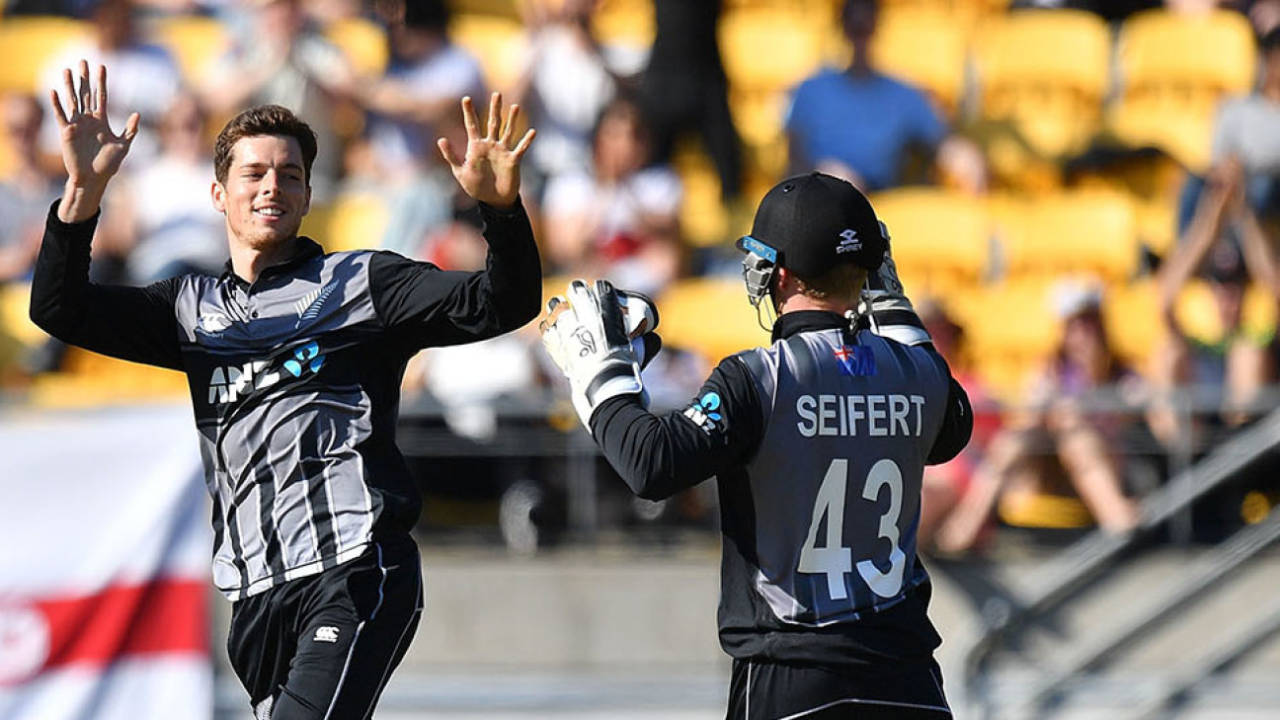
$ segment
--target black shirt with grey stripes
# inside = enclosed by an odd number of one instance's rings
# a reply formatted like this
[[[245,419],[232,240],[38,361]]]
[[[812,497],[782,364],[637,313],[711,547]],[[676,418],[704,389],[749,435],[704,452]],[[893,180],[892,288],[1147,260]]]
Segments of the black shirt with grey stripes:
[[[537,316],[541,298],[540,260],[524,207],[480,209],[489,250],[485,271],[447,271],[385,251],[352,251],[327,254],[312,240],[300,236],[289,260],[263,270],[251,285],[228,269],[219,277],[184,275],[139,288],[93,284],[89,279],[90,243],[99,217],[70,225],[58,219],[53,205],[32,281],[31,317],[40,327],[67,343],[117,358],[184,371],[188,378],[207,484],[213,499],[214,583],[232,600],[255,594],[286,580],[313,574],[359,556],[376,538],[407,532],[419,515],[421,499],[394,441],[400,384],[408,359],[421,348],[473,342],[513,330]]]
[[[751,478],[772,417],[790,408],[772,408],[774,397],[764,397],[750,367],[750,352],[731,356],[719,362],[688,408],[658,416],[647,412],[636,395],[611,398],[597,408],[591,418],[592,434],[607,459],[635,494],[648,499],[664,499],[714,476],[717,480],[723,538],[719,624],[721,644],[730,656],[789,662],[847,665],[890,662],[927,663],[940,640],[926,614],[932,586],[921,569],[914,584],[906,581],[891,602],[829,622],[795,622],[770,610],[764,590],[767,545],[782,544],[777,527],[810,528],[826,527],[831,521],[802,500],[797,517],[784,517],[783,501],[758,506],[761,497],[785,498],[799,491],[801,479],[794,477]],[[945,398],[945,407],[932,411],[942,417],[923,457],[915,458],[915,465],[944,463],[960,453],[972,432],[972,414],[967,396],[932,346],[909,349],[891,341],[883,341],[899,357],[910,355],[919,366],[933,365],[943,372],[930,403]],[[773,341],[798,342],[803,334],[841,329],[846,343],[857,344],[847,320],[831,312],[803,311],[783,314],[775,325]],[[826,414],[822,435],[849,433],[855,420],[843,405],[834,405],[847,426],[836,423],[837,412]],[[799,467],[810,450],[803,441],[784,445],[779,463],[791,476],[787,456]],[[852,444],[853,455],[873,452],[868,444]],[[861,416],[864,437],[838,439],[866,441],[867,413]],[[803,602],[785,598],[803,611],[813,611]],[[788,545],[778,550],[784,555],[798,549]],[[909,551],[915,554],[913,528]],[[915,527],[904,512],[908,528]],[[910,374],[902,382],[915,383]]]

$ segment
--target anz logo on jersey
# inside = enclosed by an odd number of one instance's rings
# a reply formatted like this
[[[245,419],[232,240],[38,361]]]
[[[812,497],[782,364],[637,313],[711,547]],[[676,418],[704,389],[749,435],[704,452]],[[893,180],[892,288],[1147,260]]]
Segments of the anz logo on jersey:
[[[292,350],[283,362],[277,365],[271,360],[252,360],[240,365],[216,367],[211,374],[208,386],[208,405],[218,405],[235,403],[251,392],[267,389],[287,378],[299,378],[317,373],[324,365],[326,356],[320,353],[318,342],[311,341]]]
[[[723,416],[719,411],[721,404],[721,399],[717,392],[712,391],[705,394],[684,410],[683,415],[692,421],[708,434],[715,432],[723,422]]]

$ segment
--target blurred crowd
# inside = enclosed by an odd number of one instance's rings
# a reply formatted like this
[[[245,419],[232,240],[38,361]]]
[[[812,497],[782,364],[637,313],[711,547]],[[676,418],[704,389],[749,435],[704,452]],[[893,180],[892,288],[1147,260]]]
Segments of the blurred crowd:
[[[817,169],[847,179],[869,193],[890,227],[908,291],[980,412],[974,441],[961,458],[928,474],[921,543],[946,553],[980,549],[995,518],[1013,525],[1126,529],[1139,520],[1139,501],[1174,470],[1269,410],[1280,351],[1274,332],[1280,280],[1275,261],[1280,192],[1280,0],[1114,0],[453,0],[8,0],[3,9],[0,85],[0,291],[12,306],[31,270],[46,214],[64,179],[46,93],[79,58],[108,66],[114,127],[138,110],[144,127],[108,197],[93,249],[96,280],[143,285],[182,272],[222,273],[227,248],[221,219],[209,206],[212,140],[223,121],[250,104],[278,103],[296,110],[319,134],[312,213],[304,228],[332,249],[385,248],[450,269],[477,269],[486,261],[478,217],[434,148],[437,136],[460,142],[459,98],[501,90],[539,132],[525,167],[524,194],[549,278],[598,277],[659,297],[696,282],[737,282],[732,239],[748,230],[755,202],[780,176]],[[454,432],[481,439],[495,433],[502,400],[557,383],[529,333],[424,353],[410,369],[406,388],[438,399]],[[692,395],[718,353],[695,335],[678,338],[647,372],[655,404],[676,406]],[[15,388],[64,364],[64,353],[44,342],[25,347],[6,336],[0,339],[0,380]],[[723,307],[686,308],[713,324]],[[1256,489],[1277,500],[1275,481]]]

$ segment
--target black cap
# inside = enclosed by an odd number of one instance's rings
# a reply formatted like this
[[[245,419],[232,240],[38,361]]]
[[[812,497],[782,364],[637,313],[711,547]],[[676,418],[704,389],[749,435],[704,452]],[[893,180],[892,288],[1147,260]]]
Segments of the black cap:
[[[873,209],[866,197],[849,182],[821,173],[814,172],[784,180],[769,191],[762,200],[756,213],[751,235],[738,240],[738,249],[768,256],[758,246],[762,244],[777,255],[768,259],[806,278],[818,277],[838,264],[853,263],[869,271],[878,270],[887,249],[887,241]]]

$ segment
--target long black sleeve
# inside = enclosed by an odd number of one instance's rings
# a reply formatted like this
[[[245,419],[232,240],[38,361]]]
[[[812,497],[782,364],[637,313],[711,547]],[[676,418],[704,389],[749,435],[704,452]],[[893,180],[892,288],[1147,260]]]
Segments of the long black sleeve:
[[[688,408],[658,416],[649,413],[634,395],[611,398],[599,406],[591,417],[592,433],[606,458],[635,494],[645,499],[663,499],[745,461],[758,446],[764,430],[763,410],[754,384],[741,361],[727,357],[712,373]]]
[[[927,458],[927,463],[932,465],[945,463],[958,455],[970,440],[973,428],[973,414],[970,401],[964,389],[955,379],[951,377],[946,413],[938,435]]]
[[[521,203],[506,211],[481,203],[480,207],[484,225],[483,233],[489,245],[486,270],[478,272],[445,271],[429,263],[410,260],[391,252],[376,252],[370,262],[370,287],[376,311],[385,325],[402,334],[409,343],[419,347],[451,345],[477,341],[519,328],[538,315],[541,298],[541,274],[539,254],[528,218]]]
[[[143,288],[97,285],[89,281],[90,246],[99,215],[79,223],[64,223],[56,216],[56,202],[50,209],[44,237],[34,270],[31,293],[30,317],[37,326],[64,342],[117,358],[174,369],[182,369],[178,325],[174,309],[178,284],[176,279],[165,280]]]

